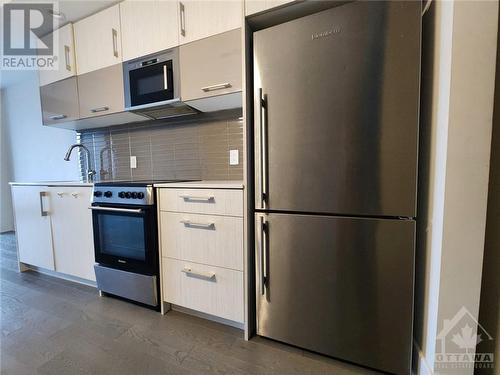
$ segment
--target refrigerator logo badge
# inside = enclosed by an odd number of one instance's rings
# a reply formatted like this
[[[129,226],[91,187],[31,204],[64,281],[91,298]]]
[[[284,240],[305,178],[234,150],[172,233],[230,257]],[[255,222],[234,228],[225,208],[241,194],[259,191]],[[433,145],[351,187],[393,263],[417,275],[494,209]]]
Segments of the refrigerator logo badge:
[[[341,31],[340,27],[336,27],[336,28],[331,29],[316,33],[314,33],[311,35],[311,39],[314,40],[327,37],[340,33]]]

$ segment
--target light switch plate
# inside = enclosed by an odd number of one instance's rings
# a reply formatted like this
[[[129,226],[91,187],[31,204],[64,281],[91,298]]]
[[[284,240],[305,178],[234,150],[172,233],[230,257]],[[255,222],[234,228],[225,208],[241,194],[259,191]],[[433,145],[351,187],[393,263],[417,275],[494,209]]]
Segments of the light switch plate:
[[[230,150],[230,159],[229,164],[232,165],[238,165],[239,163],[239,152],[236,148],[235,150]]]
[[[133,169],[137,168],[137,161],[136,156],[130,156],[130,168]]]

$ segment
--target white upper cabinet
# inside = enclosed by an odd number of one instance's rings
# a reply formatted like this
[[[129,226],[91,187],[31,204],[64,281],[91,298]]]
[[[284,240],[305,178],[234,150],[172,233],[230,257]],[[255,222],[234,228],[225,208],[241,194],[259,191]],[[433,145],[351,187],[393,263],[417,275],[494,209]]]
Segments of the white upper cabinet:
[[[238,0],[215,1],[201,0],[184,0],[179,2],[179,41],[181,45],[187,43],[241,27],[243,16],[242,1]]]
[[[251,15],[257,13],[288,3],[295,1],[293,0],[245,0],[245,15]]]
[[[53,38],[54,46],[54,51],[58,64],[58,69],[52,70],[39,70],[40,86],[46,85],[72,76],[76,75],[76,67],[74,43],[73,30],[73,24],[67,24],[48,36],[42,39]]]
[[[120,4],[121,30],[123,61],[129,60],[177,46],[179,44],[178,23],[179,19],[178,12],[178,3],[175,1],[167,1],[161,0],[149,1],[126,0]]]
[[[118,4],[79,21],[74,24],[77,70],[78,75],[117,64],[122,61],[121,39],[120,16],[120,5]]]

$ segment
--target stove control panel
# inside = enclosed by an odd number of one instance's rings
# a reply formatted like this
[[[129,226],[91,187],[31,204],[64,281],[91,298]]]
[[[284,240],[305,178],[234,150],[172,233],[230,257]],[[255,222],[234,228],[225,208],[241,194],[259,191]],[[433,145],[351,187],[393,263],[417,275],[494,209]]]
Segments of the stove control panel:
[[[95,203],[111,203],[116,204],[139,205],[150,205],[154,204],[154,191],[152,186],[130,187],[132,186],[103,186],[97,185],[94,186],[93,201]]]

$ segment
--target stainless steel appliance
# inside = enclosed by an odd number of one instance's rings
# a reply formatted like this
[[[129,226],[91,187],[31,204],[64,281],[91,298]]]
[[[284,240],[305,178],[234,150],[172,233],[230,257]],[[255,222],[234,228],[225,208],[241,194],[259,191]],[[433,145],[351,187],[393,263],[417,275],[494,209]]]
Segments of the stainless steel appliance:
[[[157,212],[155,194],[153,186],[154,181],[141,181],[139,182],[103,182],[95,184],[93,202],[91,206],[93,219],[95,259],[98,264],[95,267],[97,287],[101,291],[154,307],[159,309],[159,276],[157,222]]]
[[[125,98],[125,109],[155,119],[160,119],[197,113],[197,111],[180,101],[179,63],[178,48],[174,48],[169,50],[164,51],[129,61],[123,63],[123,67]]]
[[[421,2],[364,2],[359,0],[258,31],[253,34],[255,169],[255,213],[257,334],[369,367],[397,374],[410,374],[412,341],[417,165],[421,27]]]

